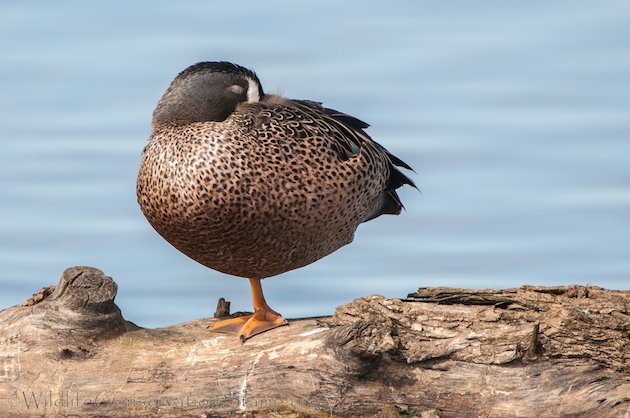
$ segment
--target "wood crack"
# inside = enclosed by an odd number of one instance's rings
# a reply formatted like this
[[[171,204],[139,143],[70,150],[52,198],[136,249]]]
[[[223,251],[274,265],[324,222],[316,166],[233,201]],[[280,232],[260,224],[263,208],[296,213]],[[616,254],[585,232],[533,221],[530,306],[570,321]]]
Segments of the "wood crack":
[[[31,302],[0,311],[0,406],[11,405],[10,416],[72,415],[79,416],[223,416],[307,414],[313,416],[343,416],[358,415],[446,417],[473,416],[583,416],[618,417],[630,412],[630,319],[627,314],[630,291],[614,291],[591,286],[542,287],[526,286],[516,289],[478,291],[446,288],[421,288],[403,300],[371,295],[338,307],[332,317],[291,320],[289,326],[263,333],[242,344],[237,338],[211,333],[205,329],[216,319],[206,318],[159,329],[142,329],[124,319],[114,301],[117,285],[101,271],[90,267],[74,267],[65,271],[54,291],[52,286]],[[86,400],[72,407],[58,402],[36,411],[29,410],[19,396],[50,391],[66,393],[73,390]]]

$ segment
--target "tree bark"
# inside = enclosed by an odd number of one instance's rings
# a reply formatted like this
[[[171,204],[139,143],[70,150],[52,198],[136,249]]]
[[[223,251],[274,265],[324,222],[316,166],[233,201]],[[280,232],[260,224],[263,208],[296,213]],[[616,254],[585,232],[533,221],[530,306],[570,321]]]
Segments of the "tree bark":
[[[117,287],[113,280],[90,266],[66,269],[58,285],[45,288],[20,305],[0,311],[0,416],[39,416],[43,414],[71,416],[263,416],[271,414],[301,416],[346,416],[355,415],[447,417],[479,416],[496,417],[548,417],[567,416],[630,417],[629,345],[630,341],[630,291],[614,291],[591,286],[542,287],[526,286],[516,289],[478,291],[448,288],[423,288],[401,300],[371,295],[337,308],[333,317],[290,320],[290,325],[258,335],[243,344],[235,337],[206,331],[214,319],[203,319],[159,329],[144,329],[124,320],[114,301]]]

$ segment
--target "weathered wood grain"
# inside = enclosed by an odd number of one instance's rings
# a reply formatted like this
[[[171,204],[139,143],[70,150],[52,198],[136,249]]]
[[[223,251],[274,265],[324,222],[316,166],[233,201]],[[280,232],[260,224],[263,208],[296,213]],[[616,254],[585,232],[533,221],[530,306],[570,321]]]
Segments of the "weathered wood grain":
[[[357,415],[448,417],[476,416],[497,417],[542,417],[573,416],[622,417],[630,415],[630,291],[615,291],[592,287],[524,287],[499,291],[440,288],[423,288],[402,300],[371,295],[338,307],[333,317],[290,320],[290,325],[264,333],[242,344],[236,337],[207,332],[206,327],[216,319],[203,319],[164,328],[144,329],[124,320],[114,302],[116,283],[96,268],[76,267],[66,270],[57,286],[44,289],[23,304],[0,311],[0,416],[184,416],[292,415],[343,416]],[[219,313],[226,315],[224,303]]]

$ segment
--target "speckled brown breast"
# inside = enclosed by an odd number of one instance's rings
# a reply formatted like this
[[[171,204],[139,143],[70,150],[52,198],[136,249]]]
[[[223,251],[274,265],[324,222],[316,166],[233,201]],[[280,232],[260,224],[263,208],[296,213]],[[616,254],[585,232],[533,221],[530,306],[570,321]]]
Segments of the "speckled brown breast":
[[[208,267],[232,275],[250,278],[266,278],[309,264],[351,242],[356,229],[378,206],[389,175],[387,156],[367,146],[353,155],[341,158],[336,141],[344,134],[317,117],[316,111],[278,104],[255,103],[241,104],[225,122],[202,122],[181,126],[155,126],[150,142],[145,149],[137,184],[137,195],[141,209],[153,227],[168,241],[186,255]]]

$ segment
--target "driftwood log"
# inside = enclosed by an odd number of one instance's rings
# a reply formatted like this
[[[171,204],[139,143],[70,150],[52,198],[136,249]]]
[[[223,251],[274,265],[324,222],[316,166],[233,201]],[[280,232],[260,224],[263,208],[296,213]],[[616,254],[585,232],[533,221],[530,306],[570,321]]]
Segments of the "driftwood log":
[[[159,329],[143,329],[124,319],[114,301],[117,287],[113,280],[95,268],[75,267],[65,271],[58,285],[45,288],[23,304],[0,311],[0,416],[197,416],[346,416],[355,415],[447,417],[477,416],[494,417],[555,417],[559,416],[630,417],[630,291],[613,291],[591,286],[545,287],[525,286],[517,289],[476,291],[447,288],[423,288],[402,300],[372,295],[338,307],[333,317],[290,320],[290,325],[264,333],[242,344],[236,337],[207,332],[206,327],[215,319],[203,319]]]

